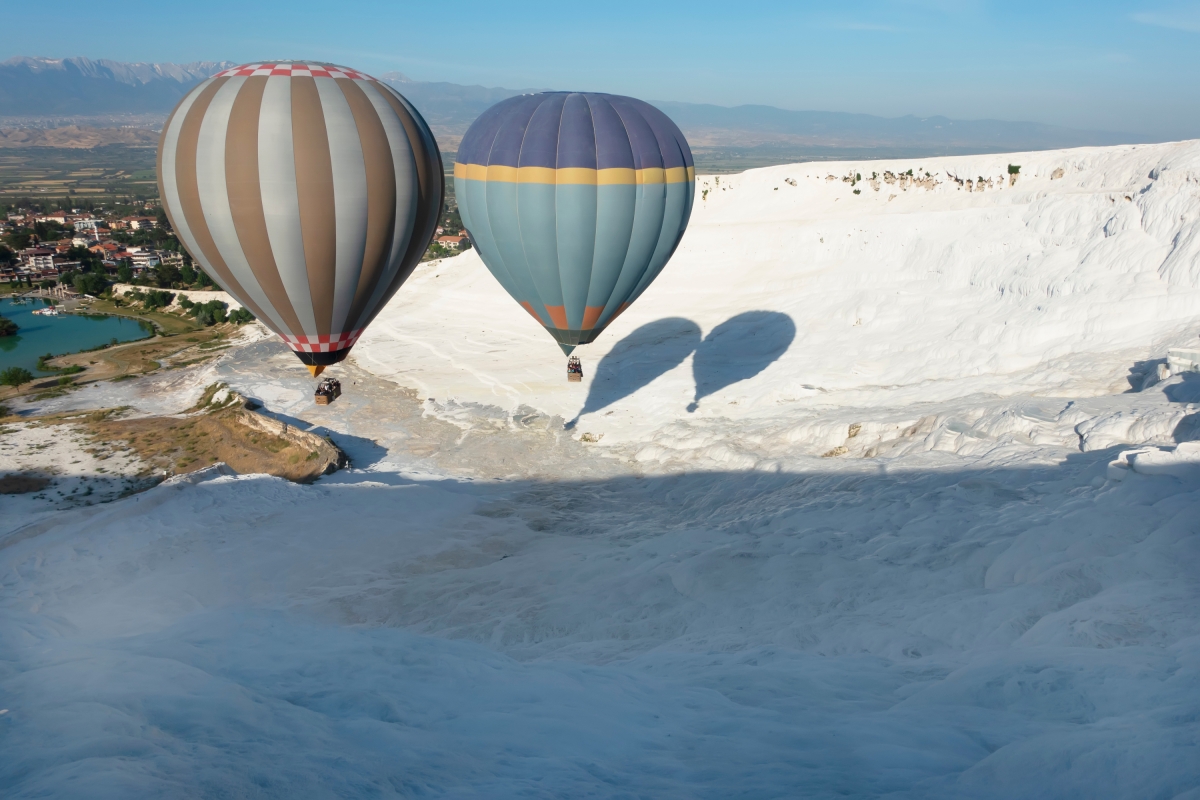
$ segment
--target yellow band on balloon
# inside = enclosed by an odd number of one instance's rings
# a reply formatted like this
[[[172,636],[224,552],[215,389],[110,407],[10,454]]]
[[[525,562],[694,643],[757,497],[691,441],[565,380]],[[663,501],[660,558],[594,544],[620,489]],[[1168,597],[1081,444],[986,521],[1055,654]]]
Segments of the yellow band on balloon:
[[[454,177],[462,179],[503,182],[541,184],[632,185],[678,183],[695,180],[695,167],[649,168],[638,170],[624,168],[610,168],[604,169],[576,168],[516,167],[497,165],[486,166],[474,164],[454,163]]]

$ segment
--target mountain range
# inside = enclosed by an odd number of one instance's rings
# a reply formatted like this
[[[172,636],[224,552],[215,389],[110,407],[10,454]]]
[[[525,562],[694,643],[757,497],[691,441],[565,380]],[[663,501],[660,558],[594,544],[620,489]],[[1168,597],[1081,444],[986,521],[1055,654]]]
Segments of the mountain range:
[[[1046,149],[1134,142],[1138,137],[1111,132],[1077,130],[1038,123],[989,119],[966,121],[937,116],[888,118],[860,113],[787,110],[763,105],[724,106],[667,101],[652,101],[678,123],[700,155],[744,161],[743,167],[789,159],[970,153]],[[17,57],[0,63],[0,120],[10,127],[54,127],[66,123],[98,125],[131,124],[120,117],[136,118],[136,125],[154,127],[194,83],[234,64],[227,61],[207,61],[184,64],[127,63],[83,58],[56,59]],[[536,90],[495,88],[413,80],[396,71],[379,77],[405,94],[425,116],[446,152],[453,152],[470,123],[484,110],[502,99]]]
[[[229,62],[196,62],[188,64],[125,63],[104,59],[74,58],[56,59],[17,57],[0,63],[0,116],[65,116],[160,113],[165,116],[191,86],[216,72],[234,65]]]
[[[940,116],[921,118],[912,115],[894,118],[855,113],[787,110],[763,105],[724,106],[653,100],[653,104],[669,114],[697,148],[790,148],[867,150],[877,148],[895,149],[928,148],[956,152],[967,150],[1038,150],[1131,142],[1134,137],[1119,133],[1078,130],[1032,122],[1014,122],[990,119],[969,121],[955,120]],[[454,137],[454,143],[478,115],[493,104],[508,97],[541,90],[533,89],[515,90],[439,82],[417,82],[395,71],[379,76],[415,103],[441,137]]]

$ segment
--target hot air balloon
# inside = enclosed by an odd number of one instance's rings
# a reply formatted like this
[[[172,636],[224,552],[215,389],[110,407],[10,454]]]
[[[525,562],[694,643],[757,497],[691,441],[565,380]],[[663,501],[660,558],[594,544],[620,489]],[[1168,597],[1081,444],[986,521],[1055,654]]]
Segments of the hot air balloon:
[[[510,98],[490,108],[473,123],[461,142],[454,169],[456,197],[463,223],[482,260],[504,289],[552,335],[567,355],[578,345],[590,343],[651,284],[673,254],[686,228],[694,198],[694,164],[688,143],[676,125],[661,111],[640,100],[610,94],[549,92]]]
[[[443,200],[443,173],[439,149],[424,119],[402,95],[375,79],[345,67],[314,63],[253,63],[222,71],[197,86],[178,103],[163,129],[158,150],[158,181],[163,206],[182,244],[207,274],[284,340],[315,377],[328,365],[342,361],[370,322],[412,272],[433,237]]]

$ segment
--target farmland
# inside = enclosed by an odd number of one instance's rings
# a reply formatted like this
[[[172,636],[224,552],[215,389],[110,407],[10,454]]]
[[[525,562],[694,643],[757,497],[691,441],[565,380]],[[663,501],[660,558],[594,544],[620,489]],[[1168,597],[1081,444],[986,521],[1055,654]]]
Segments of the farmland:
[[[36,202],[73,197],[89,201],[87,205],[115,203],[118,199],[157,198],[154,148],[107,145],[89,149],[38,147],[14,149],[0,149],[0,204],[12,205],[15,200],[27,198]]]

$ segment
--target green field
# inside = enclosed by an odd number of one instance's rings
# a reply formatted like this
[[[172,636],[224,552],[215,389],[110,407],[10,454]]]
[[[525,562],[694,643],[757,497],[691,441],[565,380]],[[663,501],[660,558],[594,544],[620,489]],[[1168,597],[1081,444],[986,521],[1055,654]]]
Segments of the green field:
[[[53,148],[45,147],[0,150],[0,204],[10,203],[19,198],[27,198],[35,202],[72,197],[111,205],[119,198],[156,198],[158,194],[155,169],[156,153],[154,148],[107,145],[90,149]]]

